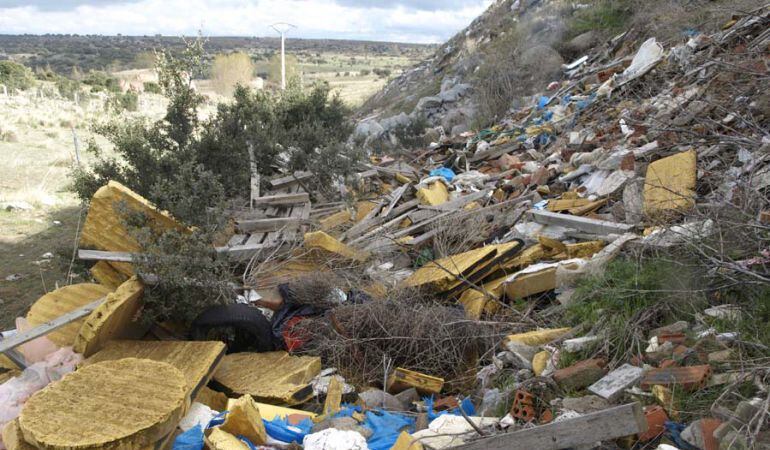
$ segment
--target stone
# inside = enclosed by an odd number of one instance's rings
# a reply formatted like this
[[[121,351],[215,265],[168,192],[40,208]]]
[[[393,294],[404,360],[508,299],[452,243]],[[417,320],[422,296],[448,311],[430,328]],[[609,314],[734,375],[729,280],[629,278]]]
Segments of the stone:
[[[420,396],[416,388],[412,387],[395,395],[396,399],[397,399],[408,409],[412,403],[420,400]]]
[[[583,414],[603,410],[611,407],[608,401],[595,395],[587,395],[580,397],[567,397],[561,400],[561,404],[562,408]]]
[[[372,119],[372,120],[363,121],[358,123],[355,128],[353,134],[357,137],[368,137],[372,136],[376,137],[382,135],[385,131],[384,127],[377,122],[378,121]]]
[[[361,399],[366,407],[372,409],[382,408],[391,411],[406,411],[407,409],[403,402],[393,395],[378,389],[372,389],[358,394],[360,399]]]
[[[258,406],[250,395],[245,395],[237,399],[229,399],[227,405],[228,414],[227,414],[224,422],[221,426],[221,429],[236,436],[243,436],[249,439],[253,444],[260,445],[267,443],[266,431],[260,414]]]
[[[465,96],[471,89],[471,85],[467,84],[458,84],[446,90],[441,92],[438,96],[443,102],[448,103],[452,103],[457,101],[461,98]]]
[[[592,30],[587,32],[586,32],[579,35],[570,40],[566,45],[567,48],[572,51],[578,53],[583,53],[587,51],[593,47],[598,41],[596,33]]]
[[[341,417],[327,418],[313,425],[312,429],[312,433],[316,433],[330,428],[345,431],[353,431],[359,433],[367,440],[373,433],[372,429],[359,425],[358,421],[352,417],[347,416],[345,417]]]
[[[668,334],[679,333],[683,333],[689,329],[689,323],[685,321],[679,321],[672,324],[661,327],[654,329],[650,332],[650,337],[658,336]]]
[[[538,73],[538,77],[543,78],[550,78],[554,75],[560,73],[562,64],[564,64],[564,60],[556,50],[549,46],[545,45],[536,45],[522,52],[520,60],[525,70],[529,69]]]
[[[438,96],[428,96],[420,99],[416,105],[415,110],[422,111],[441,108],[442,104],[442,98]]]

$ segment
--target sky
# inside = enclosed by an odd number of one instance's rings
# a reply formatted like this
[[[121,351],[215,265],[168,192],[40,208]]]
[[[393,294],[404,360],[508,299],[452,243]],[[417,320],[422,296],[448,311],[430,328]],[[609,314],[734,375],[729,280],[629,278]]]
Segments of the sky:
[[[278,22],[288,22],[298,27],[290,32],[289,37],[346,39],[423,43],[442,43],[467,25],[490,5],[493,0],[0,0],[0,34],[58,34],[151,35],[158,34],[174,36],[195,34],[201,29],[206,36],[271,36],[276,34],[268,25]]]

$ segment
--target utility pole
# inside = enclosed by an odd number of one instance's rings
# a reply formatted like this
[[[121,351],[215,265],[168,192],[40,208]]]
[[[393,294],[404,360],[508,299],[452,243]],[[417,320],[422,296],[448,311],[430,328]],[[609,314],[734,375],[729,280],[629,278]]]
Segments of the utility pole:
[[[285,90],[286,86],[286,82],[285,55],[285,33],[296,26],[286,23],[276,23],[270,26],[281,35],[281,89]]]

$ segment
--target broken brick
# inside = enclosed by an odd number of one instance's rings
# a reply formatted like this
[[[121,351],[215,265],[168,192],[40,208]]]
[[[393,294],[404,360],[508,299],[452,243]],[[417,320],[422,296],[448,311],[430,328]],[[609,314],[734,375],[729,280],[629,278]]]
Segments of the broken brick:
[[[665,431],[665,422],[669,419],[664,409],[661,406],[655,405],[645,407],[644,414],[645,412],[645,419],[647,422],[647,431],[638,435],[640,442],[646,442],[656,438]]]
[[[587,387],[597,381],[605,375],[606,371],[606,362],[604,359],[596,358],[581,361],[566,368],[560,369],[554,372],[553,379],[564,389],[582,389]]]
[[[700,366],[673,367],[653,369],[647,372],[644,377],[641,384],[642,389],[650,390],[653,385],[672,386],[677,386],[688,391],[694,391],[704,387],[711,373],[711,367],[708,365],[698,365]]]

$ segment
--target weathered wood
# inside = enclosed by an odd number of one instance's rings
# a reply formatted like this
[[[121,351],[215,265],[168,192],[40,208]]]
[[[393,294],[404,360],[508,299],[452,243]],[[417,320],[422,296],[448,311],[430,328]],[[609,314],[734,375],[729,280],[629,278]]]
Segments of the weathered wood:
[[[78,249],[78,258],[82,260],[97,261],[126,262],[132,262],[134,259],[134,254],[127,252],[101,251],[96,250]]]
[[[395,206],[402,197],[407,190],[411,185],[407,183],[403,185],[394,191],[391,195],[392,198],[389,205],[383,210],[382,215],[383,217],[387,217],[389,213],[393,210]]]
[[[283,194],[267,196],[252,199],[252,204],[256,205],[265,206],[288,205],[301,204],[309,201],[309,194],[306,192],[298,192],[300,193]]]
[[[295,172],[294,174],[272,180],[270,181],[271,185],[274,189],[278,189],[285,188],[302,180],[310,178],[313,176],[312,172]]]
[[[3,353],[25,343],[42,336],[88,315],[98,307],[106,298],[102,298],[76,309],[54,319],[29,330],[19,333],[7,339],[0,340],[0,353]]]
[[[300,219],[289,217],[281,217],[279,218],[275,218],[252,220],[240,221],[236,223],[237,228],[242,232],[254,233],[261,232],[269,232],[281,230],[293,230],[298,228],[302,225],[303,221]]]
[[[227,246],[230,247],[236,246],[244,244],[248,237],[246,234],[234,234],[228,241]]]
[[[455,448],[459,450],[559,450],[627,436],[646,431],[647,425],[640,403],[631,403],[578,417],[514,432],[485,439],[481,439]]]
[[[250,208],[254,208],[255,204],[255,199],[260,198],[260,176],[258,170],[253,143],[248,143],[248,149],[250,160]]]
[[[613,222],[582,217],[536,210],[530,210],[529,214],[535,222],[547,225],[556,225],[579,230],[587,233],[596,234],[623,234],[632,230],[634,225]]]

